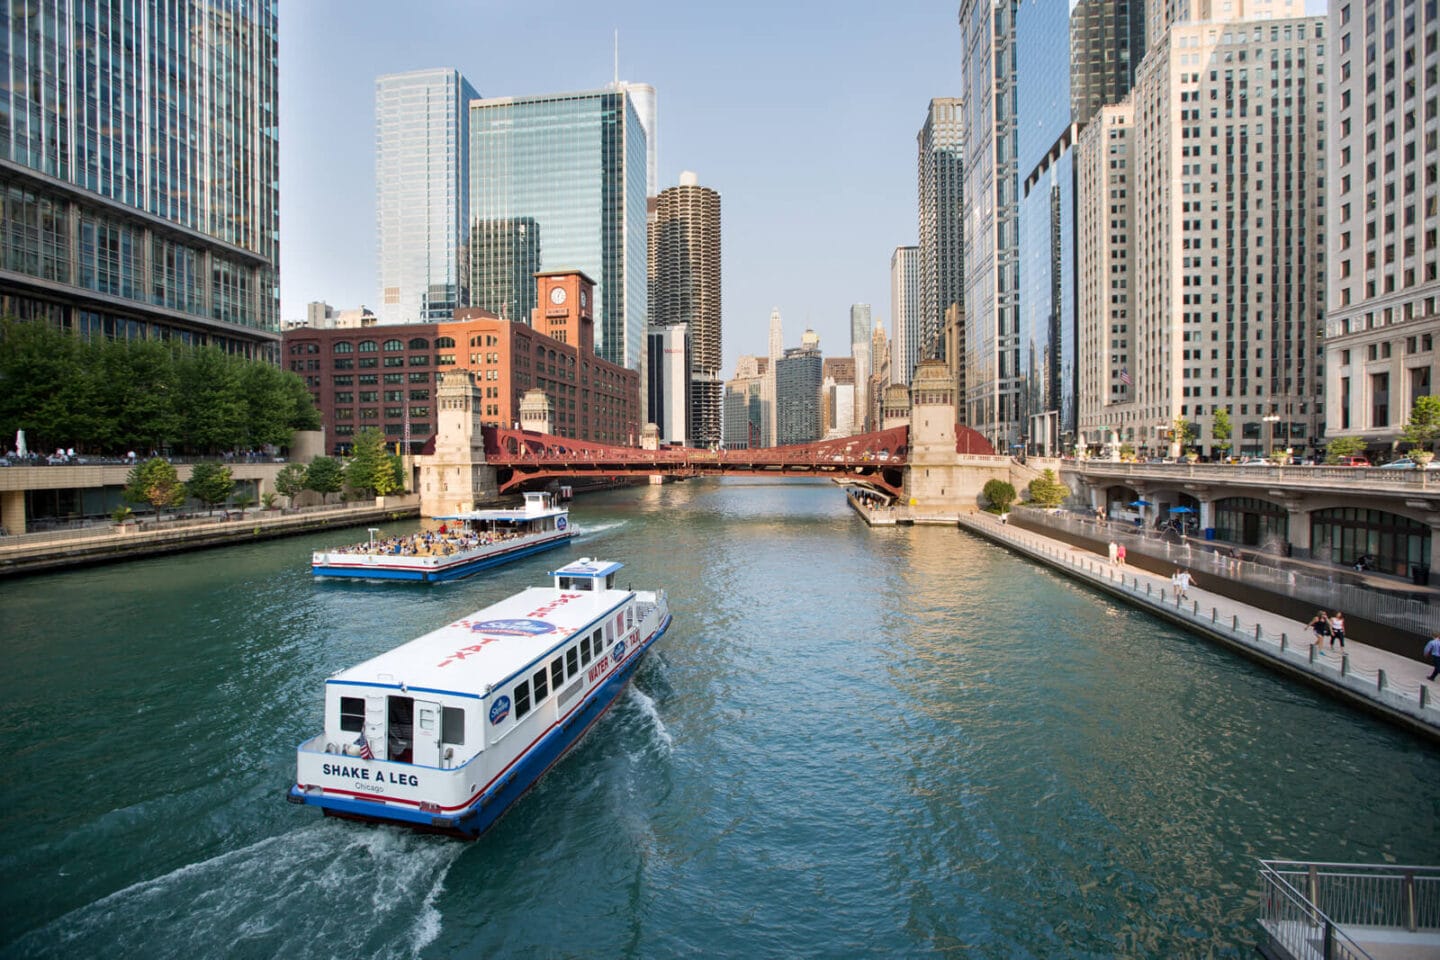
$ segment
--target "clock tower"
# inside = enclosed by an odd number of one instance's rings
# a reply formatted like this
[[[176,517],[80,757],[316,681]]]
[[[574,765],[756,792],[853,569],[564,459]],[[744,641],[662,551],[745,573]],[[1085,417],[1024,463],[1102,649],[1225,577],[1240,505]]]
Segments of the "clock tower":
[[[531,327],[563,343],[576,346],[584,353],[594,354],[594,281],[580,270],[540,272],[536,274],[538,305],[533,312]]]

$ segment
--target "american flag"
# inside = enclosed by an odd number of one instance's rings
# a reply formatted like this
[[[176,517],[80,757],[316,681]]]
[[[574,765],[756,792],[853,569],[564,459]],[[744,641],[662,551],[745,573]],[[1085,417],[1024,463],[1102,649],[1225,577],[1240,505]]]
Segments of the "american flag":
[[[363,759],[373,759],[374,755],[370,747],[364,732],[361,731],[355,743],[359,750],[359,756]]]
[[[1127,385],[1131,385],[1133,381],[1127,367],[1123,366],[1122,367],[1119,374],[1119,378],[1122,383]]]

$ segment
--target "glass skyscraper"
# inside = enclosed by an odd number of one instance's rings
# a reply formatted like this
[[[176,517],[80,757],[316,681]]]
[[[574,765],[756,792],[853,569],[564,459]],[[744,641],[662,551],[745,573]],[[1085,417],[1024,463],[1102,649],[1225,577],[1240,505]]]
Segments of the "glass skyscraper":
[[[643,397],[645,372],[643,361],[647,324],[647,141],[630,94],[624,87],[599,91],[475,100],[470,107],[469,205],[472,223],[531,222],[538,237],[538,270],[580,270],[595,279],[596,352],[605,359],[641,373]],[[472,287],[478,292],[494,289],[502,283],[497,277],[514,275],[514,245],[505,231],[475,231],[470,255]],[[475,300],[472,305],[527,320],[534,299],[513,305]]]
[[[936,98],[930,102],[924,124],[917,136],[918,158],[917,163],[920,294],[918,339],[908,348],[913,359],[900,382],[908,382],[916,362],[930,356],[948,360],[963,378],[964,357],[945,357],[942,333],[948,312],[963,309],[965,293],[964,226],[962,216],[964,177],[962,129],[963,103],[959,98]]]
[[[47,321],[87,337],[162,338],[213,344],[233,353],[273,358],[278,348],[278,212],[277,3],[252,0],[187,0],[121,4],[100,0],[29,0],[0,7],[0,314]]]
[[[376,170],[378,263],[381,300],[376,312],[382,323],[437,322],[452,320],[455,309],[472,303],[467,283],[469,215],[465,180],[468,154],[468,103],[479,95],[457,70],[440,68],[383,76],[376,81]],[[505,235],[512,258],[524,260],[525,241],[523,225],[485,225]],[[524,286],[534,287],[527,274]]]

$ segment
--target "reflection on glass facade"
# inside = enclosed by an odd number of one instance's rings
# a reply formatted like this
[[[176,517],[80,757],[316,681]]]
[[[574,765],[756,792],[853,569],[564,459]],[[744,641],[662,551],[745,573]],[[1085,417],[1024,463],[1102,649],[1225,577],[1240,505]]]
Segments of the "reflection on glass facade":
[[[627,91],[610,89],[592,92],[478,100],[470,105],[470,212],[473,223],[523,221],[537,225],[540,270],[580,270],[595,279],[596,352],[605,359],[641,372],[647,322],[646,137]],[[500,242],[488,242],[484,233],[476,233],[471,256],[471,278],[477,289],[490,289],[513,271],[511,245],[500,231]],[[528,322],[528,314],[514,317]]]
[[[890,382],[898,384],[909,384],[915,366],[918,362],[921,324],[920,259],[918,247],[897,247],[892,254],[890,277],[891,284],[892,348]]]
[[[1350,566],[1363,556],[1371,556],[1374,569],[1398,575],[1405,575],[1412,564],[1429,571],[1432,545],[1430,526],[1410,518],[1379,510],[1343,507],[1313,511],[1311,515],[1312,557]]]
[[[99,0],[33,0],[0,6],[0,156],[15,165],[0,172],[0,268],[12,273],[0,282],[0,313],[50,321],[88,336],[176,337],[187,342],[209,342],[235,353],[273,356],[278,338],[278,152],[276,4],[249,0],[173,0],[167,3],[116,4]]]
[[[917,361],[929,357],[947,360],[955,369],[963,372],[964,357],[945,357],[943,333],[947,311],[964,308],[965,265],[962,211],[964,157],[961,129],[963,103],[957,98],[939,98],[931,100],[924,125],[917,136],[918,153],[917,172],[919,198],[918,257],[920,303],[918,338],[907,349],[912,358],[903,373],[907,383]]]
[[[451,69],[430,69],[380,77],[376,82],[376,168],[378,263],[381,300],[376,312],[382,323],[436,322],[452,320],[455,309],[470,304],[465,274],[468,264],[465,254],[468,218],[465,184],[468,144],[468,103],[479,95],[458,71]]]
[[[789,348],[776,366],[776,396],[777,446],[814,442],[822,438],[820,392],[822,384],[823,359],[819,349]]]

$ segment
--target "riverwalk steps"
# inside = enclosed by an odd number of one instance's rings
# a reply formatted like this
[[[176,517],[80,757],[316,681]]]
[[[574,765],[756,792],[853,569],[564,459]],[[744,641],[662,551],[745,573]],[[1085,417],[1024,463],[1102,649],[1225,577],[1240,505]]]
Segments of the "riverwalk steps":
[[[322,529],[357,526],[419,516],[419,495],[407,495],[292,511],[255,510],[222,514],[215,517],[163,523],[149,529],[138,525],[106,526],[67,531],[0,537],[0,578],[49,572],[72,567],[112,562],[300,534]]]
[[[1002,523],[998,517],[983,513],[966,513],[954,518],[960,528],[992,541],[1225,646],[1290,677],[1312,685],[1344,701],[1370,711],[1440,743],[1440,682],[1427,682],[1431,667],[1417,660],[1348,638],[1344,648],[1320,647],[1305,623],[1192,586],[1181,599],[1168,578],[1148,571],[1109,562],[1107,558],[1031,531]]]

